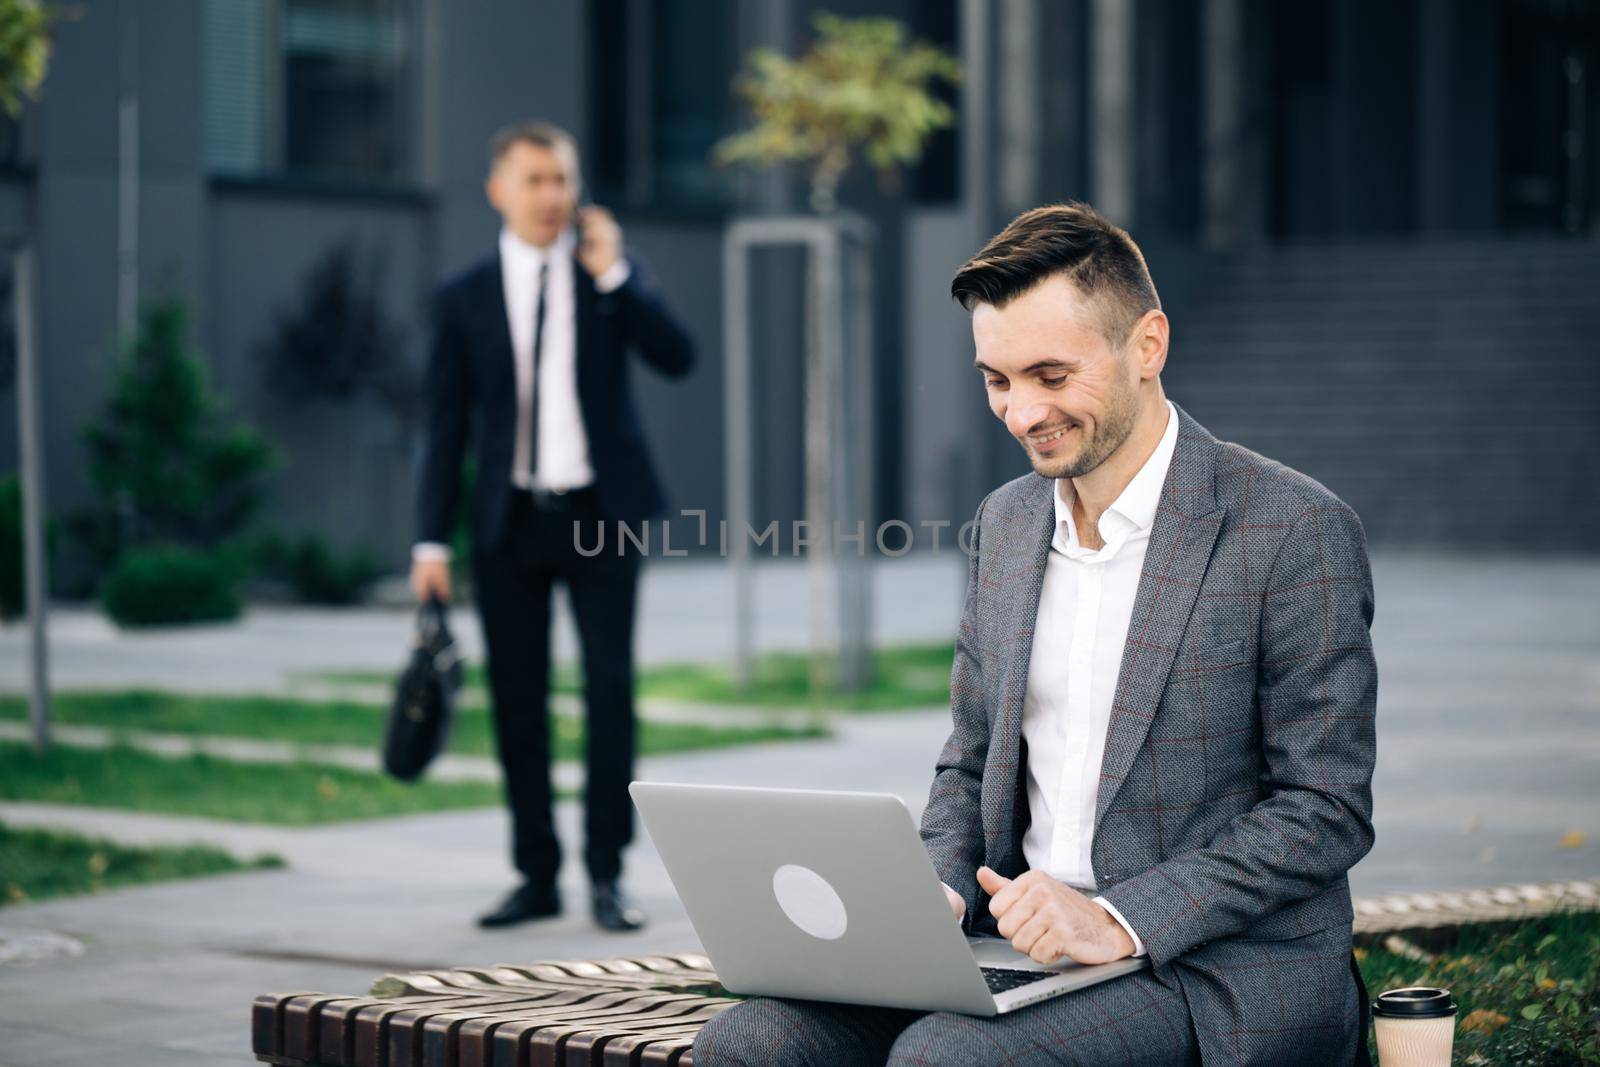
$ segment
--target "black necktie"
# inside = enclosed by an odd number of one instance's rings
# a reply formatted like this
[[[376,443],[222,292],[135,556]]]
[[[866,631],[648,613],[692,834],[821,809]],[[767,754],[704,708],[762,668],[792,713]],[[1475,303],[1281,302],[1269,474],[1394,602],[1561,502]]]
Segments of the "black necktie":
[[[530,434],[528,474],[531,480],[537,468],[539,409],[539,392],[538,388],[543,326],[546,308],[548,261],[541,261],[536,299],[536,311],[533,332],[532,361],[532,385],[529,418]]]

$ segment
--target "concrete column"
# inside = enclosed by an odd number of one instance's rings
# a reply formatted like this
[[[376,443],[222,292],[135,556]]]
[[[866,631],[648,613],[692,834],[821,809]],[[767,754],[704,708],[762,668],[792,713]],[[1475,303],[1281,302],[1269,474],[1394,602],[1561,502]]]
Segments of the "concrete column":
[[[1243,0],[1206,0],[1203,16],[1204,37],[1202,59],[1204,133],[1202,170],[1203,190],[1203,240],[1211,247],[1237,246],[1255,236],[1250,216],[1258,188],[1257,139],[1248,114],[1247,56],[1244,37]]]
[[[1498,104],[1499,10],[1487,0],[1423,0],[1419,10],[1417,206],[1416,215],[1420,230],[1431,233],[1493,230],[1498,223],[1499,133],[1495,116]]]
[[[1134,32],[1136,23],[1134,0],[1094,0],[1090,17],[1092,50],[1090,63],[1093,89],[1091,106],[1092,200],[1100,211],[1123,226],[1134,225],[1135,194],[1135,90],[1136,82]]]
[[[1044,112],[1037,97],[1040,85],[1039,63],[1041,19],[1037,0],[999,0],[999,61],[995,81],[999,99],[998,116],[997,188],[999,213],[1007,219],[1038,204],[1042,141],[1041,119]]]

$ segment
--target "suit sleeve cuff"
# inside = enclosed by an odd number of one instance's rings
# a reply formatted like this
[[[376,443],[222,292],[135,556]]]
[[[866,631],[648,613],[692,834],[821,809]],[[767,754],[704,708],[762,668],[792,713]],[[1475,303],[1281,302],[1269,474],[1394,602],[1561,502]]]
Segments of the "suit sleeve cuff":
[[[1093,902],[1103,908],[1123,929],[1129,936],[1134,945],[1133,958],[1140,958],[1146,956],[1146,950],[1143,942],[1137,933],[1126,920],[1118,909],[1105,898],[1101,896],[1093,898]]]
[[[412,558],[414,562],[449,562],[453,555],[452,549],[448,545],[437,542],[419,542],[412,547]]]
[[[597,291],[602,294],[610,294],[625,284],[631,275],[631,266],[625,258],[619,258],[617,262],[598,276],[595,281]]]

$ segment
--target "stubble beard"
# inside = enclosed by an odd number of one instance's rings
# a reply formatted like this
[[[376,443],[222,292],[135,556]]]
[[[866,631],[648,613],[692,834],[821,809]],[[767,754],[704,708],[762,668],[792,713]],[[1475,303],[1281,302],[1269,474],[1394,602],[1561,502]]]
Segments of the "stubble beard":
[[[1040,457],[1024,442],[1024,448],[1036,473],[1043,477],[1053,479],[1082,477],[1097,468],[1131,436],[1138,420],[1139,400],[1136,388],[1119,379],[1119,384],[1095,433],[1084,441],[1077,454],[1071,457],[1051,458]]]

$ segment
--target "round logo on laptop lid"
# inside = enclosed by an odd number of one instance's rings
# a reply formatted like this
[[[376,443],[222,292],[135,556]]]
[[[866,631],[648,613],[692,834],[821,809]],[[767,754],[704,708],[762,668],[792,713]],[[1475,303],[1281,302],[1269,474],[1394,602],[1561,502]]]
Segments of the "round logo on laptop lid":
[[[843,902],[832,886],[818,873],[804,866],[785,863],[774,872],[772,880],[774,896],[784,913],[800,930],[818,939],[835,940],[843,936],[847,926],[847,915]]]

